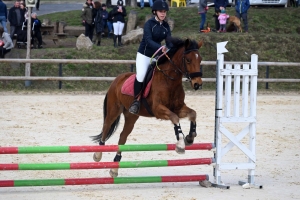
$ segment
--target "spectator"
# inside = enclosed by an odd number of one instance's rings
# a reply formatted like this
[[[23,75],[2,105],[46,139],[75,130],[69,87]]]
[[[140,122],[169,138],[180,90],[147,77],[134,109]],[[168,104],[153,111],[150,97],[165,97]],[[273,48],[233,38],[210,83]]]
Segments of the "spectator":
[[[203,33],[200,31],[204,30],[204,27],[206,19],[206,14],[208,9],[207,4],[207,0],[199,0],[198,14],[200,14],[201,18],[200,26],[199,31],[199,33]]]
[[[218,16],[221,12],[222,9],[224,8],[224,9],[226,8],[228,4],[228,0],[214,0],[215,10],[215,16],[214,14],[215,20],[215,26],[216,30],[219,30],[220,28],[219,19],[218,21]]]
[[[244,31],[247,32],[248,32],[248,23],[247,14],[249,7],[250,9],[250,4],[249,0],[236,0],[236,7],[235,5],[236,13],[236,17],[238,17],[241,21],[241,17],[243,19],[244,27]]]
[[[81,15],[83,23],[84,23],[85,27],[85,36],[90,38],[91,42],[93,38],[94,26],[94,19],[96,14],[96,10],[94,8],[94,2],[91,0],[87,0],[85,4],[83,4],[82,15]]]
[[[97,46],[100,46],[102,34],[103,32],[103,11],[101,7],[101,3],[98,1],[97,1],[94,3],[96,12],[95,21],[96,38],[98,42],[97,41]]]
[[[37,18],[37,14],[36,13],[32,13],[31,16],[32,28],[31,26],[32,34],[32,39],[31,44],[33,44],[34,37],[35,38],[37,38],[38,42],[38,48],[43,48],[42,43],[42,35],[40,29],[41,25],[41,21]]]
[[[0,23],[4,29],[5,33],[6,32],[8,31],[6,26],[7,20],[7,8],[6,4],[4,4],[2,0],[0,0]]]
[[[22,12],[23,14],[24,12],[24,17],[26,21],[28,18],[28,12],[27,8],[24,3],[23,4],[21,0],[20,2],[20,9]]]
[[[112,9],[108,14],[107,24],[108,30],[108,38],[110,38],[113,33],[113,20]]]
[[[227,20],[229,17],[230,16],[226,14],[226,12],[224,8],[222,8],[221,12],[218,17],[219,23],[220,23],[220,27],[218,31],[219,32],[226,32],[226,24]]]
[[[19,1],[15,1],[14,6],[9,10],[8,19],[10,23],[10,36],[13,40],[14,34],[18,34],[21,30],[22,28],[22,24],[25,20],[24,15],[24,10],[23,12],[20,8],[20,3]]]
[[[40,0],[37,0],[36,3],[36,10],[39,11],[40,4]]]
[[[102,4],[102,16],[103,24],[102,22],[103,28],[102,35],[104,35],[104,31],[107,26],[108,14],[107,10],[105,9],[107,8],[106,5],[107,4]]]
[[[140,0],[140,6],[142,10],[144,7],[144,0]],[[153,4],[153,0],[149,0],[149,4],[152,9]]]
[[[4,32],[4,27],[0,27],[0,58],[5,58],[5,54],[11,51],[11,50],[14,46],[14,45],[8,33],[6,32]]]
[[[118,5],[113,8],[112,16],[113,14],[113,20],[114,38],[114,47],[117,47],[117,44],[116,41],[118,37],[118,46],[122,46],[121,40],[122,38],[122,34],[124,26],[125,21],[126,11],[125,7],[123,6],[123,2],[122,0],[118,0],[117,4]]]

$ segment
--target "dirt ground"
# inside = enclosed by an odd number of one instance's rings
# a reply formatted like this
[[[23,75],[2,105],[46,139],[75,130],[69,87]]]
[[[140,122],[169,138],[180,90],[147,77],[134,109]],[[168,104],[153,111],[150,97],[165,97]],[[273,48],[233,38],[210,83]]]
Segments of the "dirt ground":
[[[109,185],[59,186],[0,188],[0,199],[25,200],[41,199],[45,200],[62,199],[83,200],[102,199],[120,199],[124,200],[141,199],[181,199],[195,200],[200,199],[276,199],[300,199],[300,160],[299,156],[300,128],[299,118],[300,114],[300,94],[258,94],[257,103],[257,131],[256,146],[257,164],[255,176],[256,182],[263,185],[263,189],[244,189],[238,185],[238,180],[247,180],[247,170],[230,170],[221,172],[223,183],[231,186],[229,190],[214,188],[202,188],[197,182],[175,183],[131,184]],[[92,94],[84,93],[52,94],[38,93],[30,94],[1,92],[0,97],[0,146],[7,146],[90,145],[94,144],[89,137],[98,134],[102,127],[102,105],[104,97],[104,93],[96,93]],[[126,144],[146,144],[175,143],[175,136],[173,130],[173,125],[169,122],[157,120],[153,118],[140,118]],[[198,136],[195,142],[213,142],[214,134],[214,106],[215,98],[214,93],[197,92],[197,95],[187,95],[186,104],[198,111],[197,128]],[[22,179],[35,179],[108,177],[108,169],[98,169],[96,170],[64,170],[34,171],[1,171],[1,180]],[[157,176],[207,174],[213,182],[213,173],[211,165],[198,166],[153,168],[120,169],[119,176]],[[92,153],[70,154],[1,155],[1,163],[39,163],[62,162],[92,162]],[[122,161],[141,160],[167,160],[186,158],[213,157],[212,151],[188,151],[183,155],[179,155],[172,151],[166,152],[129,152],[123,153]],[[232,149],[226,159],[232,162],[240,155],[245,160],[245,156],[239,154],[237,149]],[[122,117],[119,129],[106,144],[116,144],[123,122]],[[189,129],[189,120],[181,120],[182,130],[187,133]],[[112,161],[115,153],[105,153],[102,161]]]

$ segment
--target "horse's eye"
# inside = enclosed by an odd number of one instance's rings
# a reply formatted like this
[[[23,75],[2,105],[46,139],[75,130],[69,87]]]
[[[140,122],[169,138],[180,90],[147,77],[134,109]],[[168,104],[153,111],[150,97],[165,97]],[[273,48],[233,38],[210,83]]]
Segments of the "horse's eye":
[[[192,62],[188,59],[186,59],[186,61],[188,64]]]

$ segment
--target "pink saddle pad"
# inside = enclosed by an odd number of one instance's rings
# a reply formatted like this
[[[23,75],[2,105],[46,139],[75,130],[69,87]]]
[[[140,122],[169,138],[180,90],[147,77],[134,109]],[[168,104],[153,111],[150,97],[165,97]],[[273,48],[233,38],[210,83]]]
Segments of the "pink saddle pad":
[[[122,86],[121,90],[122,94],[128,95],[130,96],[134,96],[134,83],[136,75],[137,74],[134,74],[132,75],[126,80]],[[150,91],[153,78],[153,75],[151,79],[148,83],[145,89],[143,94],[143,98],[146,98],[148,95]]]

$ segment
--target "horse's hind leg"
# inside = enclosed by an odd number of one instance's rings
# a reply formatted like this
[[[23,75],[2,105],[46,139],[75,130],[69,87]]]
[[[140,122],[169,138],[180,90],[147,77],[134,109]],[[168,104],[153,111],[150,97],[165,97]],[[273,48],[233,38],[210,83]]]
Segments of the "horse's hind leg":
[[[128,135],[132,132],[135,123],[139,117],[139,116],[131,114],[126,110],[125,109],[123,113],[124,115],[125,120],[124,122],[124,126],[119,138],[118,145],[123,145],[126,143]],[[109,171],[111,177],[117,177],[118,175],[118,168],[114,168]],[[114,159],[114,162],[120,162],[122,157],[121,155],[121,151],[118,151]]]
[[[186,146],[192,145],[194,141],[194,139],[197,135],[196,130],[196,112],[192,109],[191,109],[185,105],[184,105],[180,111],[179,113],[179,117],[181,118],[188,117],[190,121],[190,129],[189,134],[185,137],[184,141]]]
[[[99,142],[99,145],[105,145],[105,142],[108,132],[112,130],[115,130],[115,127],[112,127],[112,125],[120,115],[122,112],[122,107],[120,107],[113,105],[110,109],[105,118],[102,131],[102,136]],[[93,156],[93,158],[95,162],[99,162],[102,158],[102,152],[95,152]],[[118,121],[115,125],[116,126],[118,125]]]

